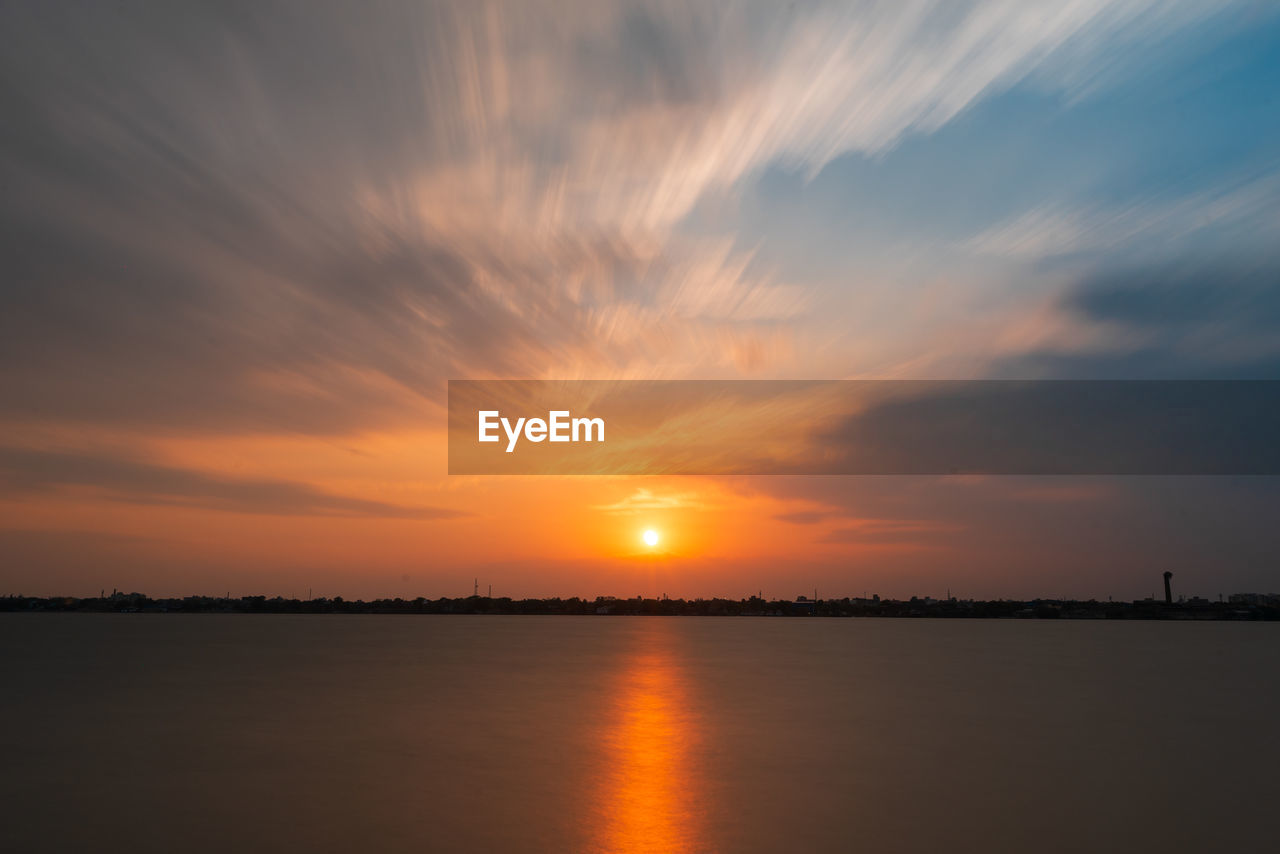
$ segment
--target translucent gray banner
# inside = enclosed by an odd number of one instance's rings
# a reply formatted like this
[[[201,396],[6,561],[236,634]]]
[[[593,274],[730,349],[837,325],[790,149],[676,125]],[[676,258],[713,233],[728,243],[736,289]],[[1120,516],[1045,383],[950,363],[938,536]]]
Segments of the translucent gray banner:
[[[449,382],[449,470],[451,474],[600,474],[1083,475],[1280,475],[1280,381],[453,381]]]

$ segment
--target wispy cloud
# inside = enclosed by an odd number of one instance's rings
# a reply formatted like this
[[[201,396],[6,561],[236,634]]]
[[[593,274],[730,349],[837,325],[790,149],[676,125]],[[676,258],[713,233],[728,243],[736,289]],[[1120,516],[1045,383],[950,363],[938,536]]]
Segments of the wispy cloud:
[[[595,509],[611,514],[624,515],[634,515],[640,513],[656,511],[699,509],[704,506],[703,500],[694,493],[666,493],[658,494],[646,488],[639,488],[632,494],[614,503],[603,505],[597,505]]]
[[[1245,238],[1275,236],[1280,227],[1280,172],[1274,172],[1172,199],[1131,200],[1116,206],[1083,206],[1048,202],[981,232],[963,243],[962,248],[980,254],[1030,260],[1074,253],[1098,253],[1152,240],[1167,246],[1196,232],[1224,225],[1243,226]]]
[[[315,515],[435,520],[456,518],[467,514],[447,508],[407,506],[325,492],[307,484],[291,481],[218,475],[118,457],[0,448],[0,495],[8,499],[53,490],[78,490],[91,496],[143,504],[165,504],[242,513],[278,515]]]

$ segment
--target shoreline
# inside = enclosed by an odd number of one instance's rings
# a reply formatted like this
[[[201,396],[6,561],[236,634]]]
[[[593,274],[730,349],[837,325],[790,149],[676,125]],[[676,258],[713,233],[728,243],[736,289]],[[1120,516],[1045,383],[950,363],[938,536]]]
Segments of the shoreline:
[[[585,598],[514,599],[473,596],[463,598],[348,600],[339,597],[304,600],[265,596],[154,598],[135,593],[90,598],[11,596],[0,597],[0,613],[279,614],[454,615],[549,616],[678,616],[812,618],[1165,620],[1196,621],[1280,621],[1280,596],[1237,593],[1228,601],[1195,600],[1176,602],[1145,600],[1127,602],[1050,599],[1016,600],[974,600],[915,598],[906,600],[851,598],[780,600],[749,599]]]

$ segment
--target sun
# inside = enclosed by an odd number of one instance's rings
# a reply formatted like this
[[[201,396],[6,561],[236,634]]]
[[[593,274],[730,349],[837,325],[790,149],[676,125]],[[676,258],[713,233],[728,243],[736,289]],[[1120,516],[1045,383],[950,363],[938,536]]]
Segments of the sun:
[[[658,532],[652,529],[648,529],[643,532],[642,537],[643,541],[647,546],[652,547],[656,546],[660,540]]]

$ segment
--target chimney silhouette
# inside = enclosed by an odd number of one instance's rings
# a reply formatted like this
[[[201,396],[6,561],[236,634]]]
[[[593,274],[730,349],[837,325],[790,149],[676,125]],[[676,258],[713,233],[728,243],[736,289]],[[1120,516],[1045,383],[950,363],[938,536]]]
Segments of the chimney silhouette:
[[[1172,604],[1173,601],[1171,591],[1170,580],[1173,574],[1170,570],[1163,573],[1165,597],[1166,604]]]

